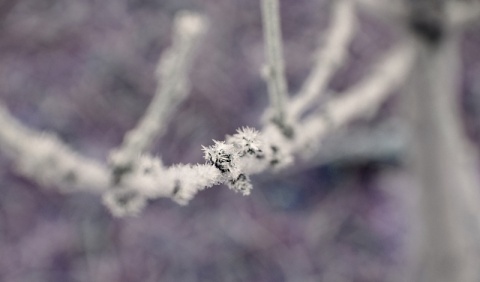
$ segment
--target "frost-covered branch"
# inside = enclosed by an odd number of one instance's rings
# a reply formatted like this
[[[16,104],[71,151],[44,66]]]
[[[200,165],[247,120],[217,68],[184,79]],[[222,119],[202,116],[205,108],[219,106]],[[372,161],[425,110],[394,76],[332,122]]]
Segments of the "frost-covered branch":
[[[22,174],[43,185],[48,186],[57,186],[61,191],[68,192],[83,190],[88,192],[101,193],[105,191],[109,185],[110,178],[107,168],[103,165],[95,160],[84,157],[69,148],[57,138],[53,134],[35,131],[25,126],[16,120],[0,102],[0,148],[3,154],[7,155],[12,161],[17,170]]]
[[[104,195],[104,202],[116,216],[120,216],[139,213],[148,199],[154,199],[162,197],[169,197],[180,204],[185,204],[195,196],[197,192],[213,185],[224,184],[231,189],[244,195],[248,195],[252,188],[249,177],[252,174],[259,173],[269,169],[273,169],[285,164],[286,157],[282,155],[281,149],[277,147],[261,133],[251,128],[242,128],[232,136],[227,136],[225,141],[214,141],[214,145],[203,148],[206,164],[186,165],[178,165],[170,167],[164,167],[158,158],[147,156],[139,157],[137,164],[130,173],[126,174],[122,182],[122,186],[116,189],[111,189]]]
[[[137,157],[134,161],[136,165],[123,177],[121,182],[112,187],[111,178],[111,168],[79,155],[68,148],[58,140],[48,135],[36,132],[21,125],[3,109],[0,121],[5,125],[0,133],[1,148],[15,161],[21,173],[41,183],[57,186],[74,183],[76,187],[104,194],[104,202],[116,216],[136,214],[140,212],[148,200],[163,197],[171,198],[178,203],[185,204],[195,196],[197,192],[214,185],[225,184],[235,191],[247,196],[252,188],[248,175],[290,166],[296,143],[271,126],[264,128],[261,133],[246,127],[232,136],[227,136],[226,141],[215,141],[213,146],[204,147],[206,163],[193,165],[188,164],[165,167],[158,158],[145,155]],[[327,110],[333,117],[340,116],[338,124],[348,122],[367,108],[362,107],[342,116],[334,112],[344,110],[342,104],[349,105],[351,96],[361,100],[369,98],[373,104],[378,103],[383,96],[377,92],[390,90],[402,77],[402,70],[392,71],[390,67],[406,67],[408,60],[408,50],[400,49],[390,54],[391,58],[382,64],[378,71],[391,70],[381,76],[377,73],[342,97],[327,104]],[[373,90],[375,100],[365,93]],[[324,134],[335,127],[325,128]],[[405,65],[399,64],[400,59]],[[387,79],[382,84],[381,79]]]
[[[136,166],[127,174],[123,177],[121,186],[113,187],[104,194],[103,200],[105,204],[115,216],[136,215],[142,211],[148,199],[170,198],[179,204],[186,204],[195,196],[197,192],[211,186],[222,183],[221,174],[214,166],[206,164],[202,165],[198,164],[193,165],[189,164],[184,165],[182,164],[169,167],[165,167],[158,158],[147,156],[143,156],[136,160]]]
[[[164,197],[170,198],[183,205],[194,196],[196,192],[210,186],[221,183],[221,175],[216,168],[211,165],[180,165],[169,167],[164,167],[158,158],[147,156],[140,156],[135,160],[136,166],[124,178],[119,186],[112,187],[111,178],[111,167],[92,159],[83,156],[74,151],[52,134],[38,131],[29,128],[19,122],[0,103],[0,148],[4,154],[10,158],[19,173],[45,186],[52,186],[63,192],[77,192],[81,191],[97,194],[104,194],[104,201],[114,215],[120,216],[138,213],[145,204],[146,200]]]
[[[162,56],[157,66],[156,73],[158,84],[155,94],[148,108],[136,127],[127,133],[120,147],[113,150],[110,157],[112,166],[118,182],[122,174],[131,169],[134,160],[142,153],[150,148],[155,138],[159,137],[165,129],[168,123],[168,119],[178,106],[186,97],[190,87],[189,83],[188,74],[193,61],[193,56],[201,36],[205,32],[206,26],[206,19],[201,15],[190,12],[183,12],[175,17],[173,36],[173,41],[172,45]]]
[[[308,109],[309,106],[321,97],[330,79],[335,72],[342,64],[347,54],[349,44],[353,36],[355,21],[354,5],[352,0],[339,0],[334,1],[332,11],[333,11],[331,25],[327,31],[325,37],[325,44],[320,44],[315,53],[316,59],[312,70],[301,88],[300,92],[295,96],[289,109],[290,113],[295,120],[298,119],[302,112]]]
[[[76,153],[52,134],[35,131],[23,125],[12,116],[4,106],[0,104],[0,148],[4,154],[11,158],[19,173],[30,178],[43,185],[54,186],[63,191],[83,191],[104,194],[104,200],[115,215],[121,215],[138,212],[147,198],[170,197],[180,203],[184,203],[192,197],[192,192],[217,184],[216,170],[209,165],[180,165],[168,168],[162,167],[160,159],[142,155],[143,151],[149,147],[155,138],[164,130],[168,117],[185,97],[189,87],[187,76],[192,63],[194,50],[200,36],[205,30],[206,20],[201,16],[193,13],[183,12],[175,18],[173,44],[162,57],[158,65],[156,74],[161,85],[157,90],[152,102],[137,127],[127,134],[122,145],[111,153],[109,166]],[[175,180],[185,173],[191,174],[194,184],[184,183],[183,189],[179,188]],[[112,183],[112,176],[119,176]],[[208,178],[201,177],[208,174]]]
[[[277,0],[263,0],[262,4],[269,75],[267,80],[274,114],[273,121],[267,123],[260,132],[247,127],[238,130],[236,134],[226,137],[224,141],[214,141],[213,146],[203,147],[205,164],[183,164],[165,167],[159,158],[145,154],[155,137],[159,136],[165,128],[168,117],[185,96],[188,89],[187,73],[191,64],[195,44],[204,30],[205,20],[201,17],[190,13],[181,15],[176,19],[173,45],[161,59],[157,71],[160,86],[146,112],[137,126],[126,135],[122,145],[111,152],[109,166],[79,155],[51,135],[34,131],[20,124],[4,109],[0,108],[0,121],[3,125],[0,134],[0,148],[14,161],[20,172],[40,183],[61,187],[72,186],[81,190],[103,193],[103,199],[114,215],[121,216],[139,213],[149,199],[168,197],[180,204],[185,204],[195,196],[197,192],[214,185],[225,184],[231,189],[247,196],[252,188],[249,175],[289,167],[294,156],[305,151],[305,146],[323,138],[334,129],[376,108],[391,91],[402,81],[411,62],[412,48],[406,44],[391,51],[380,62],[371,75],[338,97],[321,106],[320,113],[314,112],[305,118],[305,122],[295,124],[295,129],[299,134],[294,135],[289,123],[285,106],[287,90],[285,81]],[[344,46],[351,35],[351,0],[342,0],[337,6],[334,26],[329,34],[330,40],[321,60],[326,66],[317,65],[305,87],[308,88],[307,99],[313,99],[314,89],[321,91],[327,80],[344,56],[345,50],[331,50],[336,46]]]
[[[285,75],[284,64],[283,49],[278,0],[262,0],[262,15],[265,44],[265,53],[267,61],[263,74],[267,82],[271,110],[272,114],[271,121],[276,124],[285,135],[291,135],[286,108],[286,104],[288,92]]]
[[[374,68],[372,74],[349,89],[344,93],[326,103],[317,114],[307,117],[305,121],[300,124],[297,130],[301,133],[294,146],[294,151],[300,151],[304,149],[306,145],[316,142],[328,133],[330,129],[338,127],[356,118],[369,113],[377,108],[391,92],[403,82],[410,67],[411,67],[414,51],[410,42],[405,42],[392,50],[385,55]]]

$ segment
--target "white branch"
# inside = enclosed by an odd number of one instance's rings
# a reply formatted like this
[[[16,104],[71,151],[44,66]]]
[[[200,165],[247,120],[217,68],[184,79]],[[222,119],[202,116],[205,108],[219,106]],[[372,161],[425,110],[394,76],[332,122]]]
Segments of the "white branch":
[[[164,168],[159,159],[147,156],[142,157],[137,160],[137,164],[122,180],[121,186],[117,189],[111,189],[105,194],[104,201],[114,214],[119,216],[138,213],[143,207],[147,199],[155,199],[161,197],[169,197],[181,204],[185,204],[194,197],[197,192],[213,185],[225,184],[231,189],[244,195],[248,195],[252,187],[249,179],[249,175],[262,172],[283,165],[288,158],[283,155],[281,144],[266,140],[265,135],[249,128],[243,128],[232,136],[227,136],[226,141],[215,141],[214,145],[204,148],[206,164],[202,165],[180,165]]]
[[[273,111],[273,121],[282,128],[284,128],[286,124],[286,105],[288,89],[285,76],[282,39],[280,23],[279,8],[278,0],[262,0],[262,14],[265,43],[265,51],[267,59],[267,64],[264,70],[264,74],[267,82],[270,102],[270,105]]]
[[[312,70],[303,85],[299,93],[295,96],[289,109],[290,113],[295,120],[299,118],[303,111],[307,110],[309,106],[323,94],[328,82],[337,69],[342,65],[346,56],[348,50],[348,46],[353,36],[355,22],[354,5],[351,0],[338,0],[334,2],[332,23],[325,35],[326,41],[325,47],[321,43],[316,51],[316,60]]]
[[[412,63],[414,51],[409,41],[395,48],[386,54],[375,67],[374,72],[369,76],[345,92],[330,101],[323,106],[320,113],[309,117],[296,129],[300,133],[293,150],[298,151],[304,150],[308,144],[313,141],[317,142],[328,133],[332,128],[336,128],[356,118],[369,113],[377,108],[393,90],[403,82]]]
[[[195,48],[206,28],[206,20],[200,15],[190,12],[183,12],[175,17],[173,36],[173,45],[164,53],[159,61],[156,72],[157,79],[159,83],[154,97],[144,115],[135,128],[128,132],[125,137],[121,146],[113,150],[110,157],[112,166],[116,169],[127,170],[133,165],[133,161],[143,152],[151,147],[153,141],[163,133],[168,123],[168,119],[182,101],[186,98],[190,87],[189,84],[188,73],[192,65]]]
[[[136,160],[136,165],[122,180],[121,184],[113,186],[111,179],[111,168],[99,162],[76,153],[52,134],[35,131],[23,125],[18,121],[0,104],[0,150],[12,160],[19,173],[45,186],[53,186],[62,192],[77,192],[81,191],[98,194],[104,193],[104,201],[111,210],[113,214],[119,216],[137,213],[144,206],[146,199],[153,199],[163,197],[169,197],[181,204],[185,204],[200,190],[228,180],[223,178],[220,171],[210,164],[200,165],[179,165],[171,167],[163,167],[160,160],[154,157],[142,156]]]
[[[0,108],[0,147],[16,164],[20,172],[40,183],[62,187],[66,185],[98,193],[104,193],[104,202],[115,215],[136,214],[145,206],[147,199],[169,197],[181,204],[186,204],[199,190],[223,183],[233,190],[247,196],[252,188],[249,178],[251,174],[288,167],[291,163],[293,154],[305,151],[303,147],[314,139],[319,140],[332,129],[344,124],[378,106],[393,88],[402,82],[411,62],[412,46],[403,45],[390,52],[379,64],[373,74],[340,96],[327,103],[321,115],[316,114],[307,118],[304,124],[297,124],[295,139],[284,132],[287,127],[285,112],[286,86],[284,74],[277,0],[262,0],[267,53],[270,72],[268,83],[272,106],[277,110],[274,122],[269,122],[261,133],[245,127],[222,142],[216,141],[214,145],[204,148],[206,164],[163,166],[160,159],[142,154],[162,131],[169,115],[183,98],[188,87],[187,73],[191,63],[194,46],[204,27],[204,19],[192,14],[182,15],[176,21],[174,43],[160,62],[157,74],[163,87],[157,92],[147,111],[137,127],[127,134],[122,145],[111,154],[111,163],[108,167],[74,152],[54,137],[27,128],[12,118],[5,109]],[[325,59],[330,66],[324,69],[319,66],[313,73],[324,73],[325,77],[319,80],[326,80],[343,55],[344,51],[335,52],[327,50],[323,55],[336,54],[334,59]],[[332,41],[327,49],[348,39],[350,30],[346,26],[332,31]],[[345,0],[338,10],[338,21],[349,16],[349,2]],[[322,88],[323,82],[311,81],[309,88]]]
[[[78,186],[87,187],[97,192],[105,192],[104,201],[114,215],[121,216],[140,212],[148,199],[155,199],[161,197],[169,197],[181,204],[185,204],[199,191],[211,186],[223,183],[235,190],[247,196],[252,188],[249,179],[249,175],[287,166],[291,164],[291,154],[299,150],[300,143],[287,138],[272,125],[259,132],[247,128],[240,130],[234,136],[228,136],[224,142],[217,142],[212,146],[205,148],[206,165],[179,165],[165,168],[157,157],[141,156],[135,160],[135,165],[123,177],[121,182],[116,184],[111,182],[111,170],[96,162],[80,156],[69,149],[58,140],[51,138],[43,138],[41,134],[26,128],[9,116],[6,111],[1,111],[0,120],[4,125],[0,135],[1,148],[18,163],[22,173],[40,182],[60,186],[64,183],[63,179],[70,181],[71,169],[74,173]],[[313,117],[298,129],[309,138],[321,138],[331,129],[347,122],[379,104],[390,90],[402,80],[409,65],[412,51],[406,46],[402,46],[389,53],[382,61],[373,75],[350,90],[343,96],[328,103],[325,110],[334,126],[327,127],[328,122],[325,116]],[[38,150],[38,144],[47,144],[46,149]],[[51,165],[52,158],[57,165]],[[313,135],[309,131],[317,133]]]
[[[0,135],[1,148],[18,163],[22,173],[40,182],[60,186],[65,182],[63,178],[69,181],[72,169],[78,186],[87,187],[97,192],[105,192],[104,201],[114,215],[136,214],[142,209],[148,199],[155,199],[161,197],[169,197],[181,204],[185,204],[199,191],[207,187],[223,183],[246,196],[252,188],[249,179],[249,175],[283,167],[290,165],[293,153],[302,151],[302,144],[314,138],[322,138],[328,131],[353,119],[379,104],[393,88],[401,82],[411,61],[411,49],[407,46],[402,46],[389,53],[379,65],[376,72],[343,95],[327,104],[325,109],[328,119],[324,116],[312,117],[298,129],[302,134],[300,140],[292,140],[287,138],[272,125],[259,132],[247,128],[241,130],[235,135],[227,137],[225,142],[217,142],[212,146],[205,148],[205,158],[207,163],[203,165],[181,165],[170,167],[164,167],[159,159],[147,156],[139,156],[130,171],[124,175],[120,183],[112,183],[110,178],[112,171],[100,164],[76,154],[56,139],[42,137],[42,135],[22,126],[3,111],[0,120],[5,125]],[[46,149],[39,150],[37,144],[47,144]],[[52,158],[57,165],[51,165]]]
[[[2,104],[0,104],[0,148],[4,154],[10,158],[20,173],[36,181],[42,185],[51,186],[49,185],[57,186],[61,191],[68,192],[83,190],[95,193],[101,193],[105,191],[109,185],[110,177],[107,168],[97,161],[81,156],[69,148],[52,134],[47,133],[37,132],[24,126],[14,118]]]
[[[156,74],[161,85],[138,126],[127,134],[122,145],[111,153],[111,166],[107,166],[95,160],[82,156],[74,151],[53,135],[36,131],[21,124],[0,103],[0,148],[14,163],[18,172],[42,185],[53,186],[64,192],[79,191],[98,193],[105,193],[104,200],[116,216],[137,212],[147,198],[170,197],[180,203],[185,203],[199,190],[219,183],[219,173],[210,165],[186,165],[164,168],[159,159],[140,155],[164,129],[169,116],[176,107],[185,97],[189,87],[187,75],[192,63],[194,50],[200,36],[205,30],[206,20],[199,15],[185,12],[176,17],[174,27],[174,35],[172,47],[166,51],[159,63]],[[184,180],[184,189],[178,189],[176,181],[184,175],[196,176],[189,182]],[[118,173],[117,169],[128,167],[128,173],[123,172],[121,181],[112,181],[112,176]],[[115,201],[117,205],[111,204]]]

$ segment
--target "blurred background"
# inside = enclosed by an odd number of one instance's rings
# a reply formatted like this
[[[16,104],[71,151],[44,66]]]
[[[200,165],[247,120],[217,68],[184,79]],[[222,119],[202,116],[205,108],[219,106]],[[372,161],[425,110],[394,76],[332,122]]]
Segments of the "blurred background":
[[[153,200],[138,217],[117,219],[102,205],[100,197],[86,194],[61,195],[52,187],[42,187],[14,172],[9,160],[0,154],[0,282],[139,281],[394,281],[408,269],[408,249],[409,211],[415,186],[401,162],[401,155],[394,153],[360,158],[353,157],[276,175],[253,177],[254,190],[250,196],[244,197],[220,186],[200,192],[189,205],[182,207],[167,199]],[[191,74],[192,92],[172,118],[167,134],[157,142],[154,151],[167,164],[203,162],[201,145],[210,145],[213,139],[222,140],[241,126],[261,127],[260,117],[267,104],[266,86],[259,73],[264,59],[259,1],[255,0],[1,0],[0,5],[0,97],[15,117],[34,128],[55,133],[70,146],[85,155],[103,161],[143,113],[155,89],[154,69],[160,54],[170,45],[172,21],[176,11],[188,9],[204,13],[210,20],[209,30],[200,48]],[[286,68],[290,92],[296,93],[312,65],[313,52],[329,22],[329,1],[323,0],[281,1]],[[364,77],[380,54],[395,44],[396,33],[381,20],[361,11],[357,32],[349,51],[349,58],[329,85],[330,90],[341,91]],[[480,31],[478,26],[466,30],[462,48],[463,56],[462,85],[458,95],[465,114],[465,128],[473,141],[480,141]],[[397,97],[392,97],[372,120],[376,123],[398,116]],[[369,127],[372,122],[358,121],[353,126]]]

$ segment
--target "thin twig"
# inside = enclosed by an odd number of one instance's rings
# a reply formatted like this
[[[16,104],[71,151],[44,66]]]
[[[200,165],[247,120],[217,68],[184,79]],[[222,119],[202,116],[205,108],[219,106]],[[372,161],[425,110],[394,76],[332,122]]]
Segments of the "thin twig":
[[[272,121],[279,126],[283,130],[285,130],[287,126],[286,105],[288,89],[285,76],[282,39],[280,23],[279,8],[278,0],[262,0],[262,11],[263,27],[265,42],[265,51],[267,59],[267,63],[264,74],[267,82],[271,110],[273,111]]]
[[[148,108],[136,127],[129,131],[125,136],[121,146],[113,150],[110,157],[112,166],[114,172],[128,171],[133,165],[134,161],[142,153],[150,148],[154,140],[162,134],[168,123],[168,119],[178,106],[187,96],[189,85],[188,73],[192,64],[194,51],[198,44],[199,39],[204,32],[206,27],[206,21],[203,16],[190,12],[183,12],[175,17],[173,36],[173,45],[164,53],[159,61],[156,72],[158,83],[155,95]]]

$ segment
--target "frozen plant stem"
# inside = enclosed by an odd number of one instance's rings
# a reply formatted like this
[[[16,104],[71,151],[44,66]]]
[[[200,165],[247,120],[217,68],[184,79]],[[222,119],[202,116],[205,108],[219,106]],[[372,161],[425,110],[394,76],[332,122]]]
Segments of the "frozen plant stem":
[[[183,12],[175,17],[173,35],[173,41],[172,45],[162,56],[157,66],[156,73],[158,84],[155,94],[145,113],[135,128],[126,133],[123,142],[120,147],[113,150],[110,157],[116,183],[121,180],[122,175],[131,169],[139,155],[150,148],[154,140],[160,136],[166,128],[170,116],[175,111],[177,107],[187,96],[189,89],[189,84],[188,73],[192,65],[194,52],[200,38],[205,31],[206,27],[206,20],[200,15],[190,12]]]
[[[302,113],[313,103],[321,97],[330,79],[335,72],[342,64],[347,54],[349,44],[353,36],[355,20],[354,5],[352,0],[337,0],[332,2],[333,8],[331,25],[328,29],[325,36],[325,44],[320,44],[315,53],[316,59],[313,68],[298,94],[293,98],[291,106],[289,110],[296,121]]]
[[[265,44],[265,51],[267,62],[264,71],[265,78],[267,82],[269,96],[271,108],[273,112],[272,120],[282,131],[286,135],[290,134],[288,128],[289,127],[286,114],[286,104],[288,91],[286,82],[284,66],[282,38],[280,25],[279,6],[278,0],[262,0],[262,9],[263,28]]]

